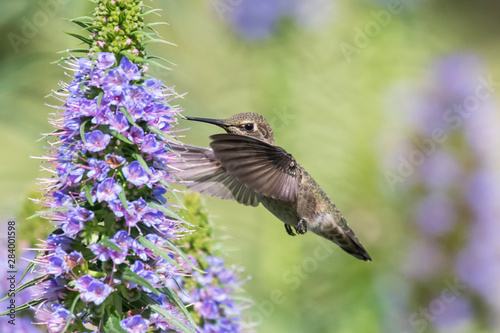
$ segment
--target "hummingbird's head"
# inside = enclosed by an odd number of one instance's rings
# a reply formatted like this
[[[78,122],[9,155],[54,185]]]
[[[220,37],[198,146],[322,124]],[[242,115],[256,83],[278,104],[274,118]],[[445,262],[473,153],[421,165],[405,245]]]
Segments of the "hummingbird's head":
[[[261,114],[250,112],[245,113],[239,113],[227,119],[215,119],[191,117],[186,117],[186,119],[214,124],[224,129],[228,133],[243,135],[253,137],[274,145],[274,138],[272,129],[266,119]]]

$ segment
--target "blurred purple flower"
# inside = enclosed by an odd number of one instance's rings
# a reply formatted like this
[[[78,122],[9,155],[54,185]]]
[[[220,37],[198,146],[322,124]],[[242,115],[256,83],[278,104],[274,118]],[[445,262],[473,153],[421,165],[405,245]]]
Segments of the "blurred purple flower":
[[[416,208],[415,219],[421,229],[428,234],[434,236],[440,236],[450,231],[453,227],[456,221],[455,206],[449,197],[443,194],[437,193],[433,193],[420,200]]]

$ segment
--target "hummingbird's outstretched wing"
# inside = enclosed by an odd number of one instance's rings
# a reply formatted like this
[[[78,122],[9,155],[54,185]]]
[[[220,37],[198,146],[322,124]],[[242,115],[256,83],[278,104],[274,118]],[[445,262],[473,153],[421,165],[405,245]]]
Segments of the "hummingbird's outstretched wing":
[[[211,149],[187,145],[180,145],[171,143],[170,145],[173,151],[180,155],[180,160],[168,162],[169,171],[181,179],[187,187],[194,191],[215,197],[227,200],[236,200],[237,202],[245,205],[258,206],[259,202],[257,194],[252,190],[248,188],[225,170],[219,161],[217,161]]]
[[[294,202],[297,198],[299,179],[298,180],[297,164],[294,158],[283,149],[252,137],[235,134],[217,134],[210,137],[213,141],[210,143],[215,157],[230,174],[235,177],[246,186],[257,193],[275,199],[288,202]]]

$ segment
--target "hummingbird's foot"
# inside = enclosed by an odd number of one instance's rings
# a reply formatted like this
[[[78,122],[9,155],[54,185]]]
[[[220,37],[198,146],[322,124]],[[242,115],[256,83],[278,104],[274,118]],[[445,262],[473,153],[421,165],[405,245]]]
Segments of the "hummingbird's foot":
[[[291,226],[287,224],[284,224],[285,228],[287,232],[290,236],[294,236],[296,235],[293,231]]]
[[[295,229],[297,233],[302,235],[306,233],[307,231],[307,226],[304,219],[300,219],[296,228]]]

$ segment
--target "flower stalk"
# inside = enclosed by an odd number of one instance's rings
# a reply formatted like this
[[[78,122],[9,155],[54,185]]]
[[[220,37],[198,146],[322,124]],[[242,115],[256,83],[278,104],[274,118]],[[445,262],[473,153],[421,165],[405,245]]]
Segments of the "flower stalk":
[[[52,94],[63,106],[53,106],[57,110],[51,122],[56,131],[49,134],[49,152],[43,168],[53,175],[39,181],[45,185],[45,197],[36,201],[45,209],[38,214],[50,220],[56,228],[41,245],[39,253],[27,270],[35,268],[40,276],[21,285],[18,291],[35,286],[38,290],[30,302],[16,309],[35,308],[37,323],[52,332],[241,332],[240,307],[234,302],[233,295],[239,285],[236,269],[225,269],[222,261],[211,253],[206,233],[199,234],[176,213],[177,205],[167,202],[163,195],[172,191],[171,183],[177,181],[169,172],[168,163],[180,159],[168,147],[176,138],[172,131],[181,108],[170,103],[178,96],[173,89],[147,74],[149,64],[157,64],[146,55],[145,45],[160,40],[150,24],[143,24],[144,16],[155,11],[145,11],[141,0],[99,0],[92,17],[83,17],[71,21],[90,33],[90,37],[71,34],[88,45],[88,49],[75,49],[61,62],[72,78]],[[86,56],[78,58],[72,55],[85,50]]]

